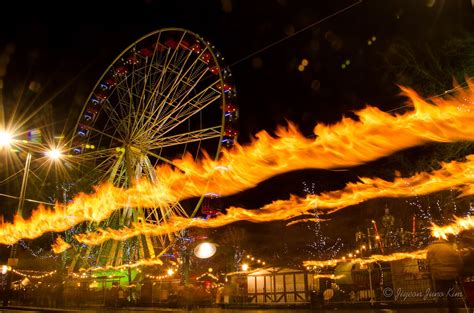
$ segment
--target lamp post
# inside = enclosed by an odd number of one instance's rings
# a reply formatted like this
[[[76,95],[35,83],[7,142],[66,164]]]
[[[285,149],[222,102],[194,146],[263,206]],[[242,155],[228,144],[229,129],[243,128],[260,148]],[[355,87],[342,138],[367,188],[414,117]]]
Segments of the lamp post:
[[[185,305],[186,309],[190,309],[190,296],[189,294],[190,290],[188,290],[189,285],[190,259],[193,254],[200,259],[206,259],[211,257],[215,254],[217,249],[214,243],[204,241],[198,244],[191,250],[191,247],[186,247],[182,253],[183,261],[183,282],[185,290]]]
[[[6,274],[6,284],[4,292],[3,302],[3,306],[8,306],[9,299],[11,294],[11,286],[13,275],[13,268],[18,265],[18,260],[16,256],[18,244],[16,243],[11,246],[10,256],[8,260],[9,271]],[[22,214],[26,197],[26,191],[30,169],[31,162],[32,158],[32,152],[27,149],[27,153],[23,172],[24,170],[18,203],[16,215],[22,216]],[[13,137],[11,134],[2,131],[0,134],[0,148],[9,147],[13,141]],[[46,156],[53,160],[59,159],[62,155],[61,151],[57,149],[51,149],[46,152]]]
[[[19,200],[17,210],[17,215],[21,216],[22,218],[22,213],[24,206],[25,199],[26,193],[26,189],[29,175],[29,171],[32,157],[32,153],[28,150],[25,163],[24,170],[21,187],[20,192]],[[13,244],[11,250],[9,262],[15,263],[17,262],[15,258],[17,249],[17,244]]]

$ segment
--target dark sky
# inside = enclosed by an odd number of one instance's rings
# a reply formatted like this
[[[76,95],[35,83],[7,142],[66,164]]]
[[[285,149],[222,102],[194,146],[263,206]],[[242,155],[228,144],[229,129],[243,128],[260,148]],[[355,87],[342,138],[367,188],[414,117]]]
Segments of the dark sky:
[[[239,141],[246,142],[251,134],[263,129],[270,130],[288,120],[294,121],[310,134],[315,122],[333,122],[339,120],[341,116],[368,103],[390,109],[398,104],[396,82],[380,80],[384,77],[383,55],[394,39],[399,38],[414,42],[429,42],[438,40],[473,16],[467,0],[440,1],[396,0],[383,1],[367,0],[361,4],[306,31],[268,49],[254,57],[238,63],[232,67],[239,96],[242,135]],[[5,81],[18,84],[26,79],[36,79],[46,88],[45,94],[50,96],[68,81],[73,87],[57,97],[53,104],[59,117],[70,111],[64,100],[71,102],[71,93],[77,94],[78,106],[111,61],[129,44],[146,33],[165,27],[180,27],[190,29],[212,42],[223,53],[229,65],[268,45],[349,5],[353,1],[309,1],[263,0],[258,2],[229,0],[200,2],[194,1],[149,1],[124,1],[122,5],[88,5],[73,1],[68,9],[58,6],[50,8],[39,5],[26,11],[18,10],[14,25],[7,16],[0,33],[1,43],[15,43],[16,47]],[[309,59],[309,64],[303,73],[296,69],[303,58]],[[377,38],[373,45],[368,46],[367,42],[373,35]],[[348,60],[352,63],[345,69],[341,69],[341,64]]]
[[[232,68],[238,90],[242,133],[239,141],[247,143],[249,135],[263,129],[270,130],[288,120],[295,122],[309,133],[316,122],[333,122],[339,120],[341,116],[368,103],[385,108],[392,108],[398,104],[396,82],[380,80],[384,77],[383,55],[394,39],[401,38],[413,42],[429,42],[443,39],[444,33],[451,34],[458,25],[468,26],[467,22],[473,15],[469,1],[456,0],[448,1],[434,0],[430,1],[392,0],[385,1],[367,0],[361,4],[306,31],[268,49],[254,57],[235,64]],[[48,97],[69,81],[73,87],[57,97],[53,104],[59,116],[71,110],[64,100],[70,101],[71,91],[77,93],[78,106],[100,75],[116,56],[129,44],[146,33],[165,27],[180,27],[190,29],[212,42],[223,53],[229,65],[270,44],[345,7],[354,2],[345,0],[327,1],[313,1],[263,0],[258,2],[229,0],[200,2],[196,1],[126,1],[119,5],[71,3],[69,8],[58,6],[49,8],[42,4],[23,12],[19,6],[14,25],[7,16],[0,31],[1,44],[13,43],[17,46],[4,82],[17,84],[27,79],[36,79],[45,87]],[[298,72],[297,67],[304,57],[310,61],[304,72]],[[341,69],[341,64],[348,60],[352,63],[345,69]],[[367,42],[374,35],[377,39],[370,47]]]
[[[386,110],[396,108],[402,104],[395,81],[390,80],[385,57],[394,41],[401,39],[414,44],[428,44],[442,41],[461,30],[473,32],[474,11],[469,0],[367,0],[352,8],[280,43],[248,59],[240,61],[252,53],[289,35],[353,3],[348,0],[273,0],[169,1],[147,0],[148,1],[92,2],[64,2],[53,7],[40,2],[15,2],[17,7],[3,13],[0,32],[0,49],[13,42],[16,48],[11,58],[4,81],[5,109],[13,108],[19,87],[32,80],[39,82],[44,89],[41,94],[42,101],[50,98],[56,130],[77,118],[77,113],[97,79],[117,55],[132,42],[149,32],[165,27],[180,27],[194,31],[213,43],[222,53],[229,64],[237,63],[231,67],[238,92],[238,102],[240,109],[240,143],[247,143],[252,135],[261,130],[272,131],[287,120],[293,121],[309,136],[316,122],[331,123],[367,104],[374,105]],[[278,197],[287,197],[289,193],[301,193],[303,181],[316,181],[320,190],[337,189],[361,175],[370,175],[379,167],[396,168],[398,163],[385,159],[350,172],[306,171],[274,179],[263,184],[260,189],[232,198],[227,201],[256,207]],[[297,68],[303,57],[310,62],[302,73]],[[262,237],[264,232],[275,231],[268,227],[260,227]],[[340,67],[347,59],[351,62],[345,69]],[[450,83],[451,78],[448,72],[446,79]],[[377,39],[368,45],[373,36]]]

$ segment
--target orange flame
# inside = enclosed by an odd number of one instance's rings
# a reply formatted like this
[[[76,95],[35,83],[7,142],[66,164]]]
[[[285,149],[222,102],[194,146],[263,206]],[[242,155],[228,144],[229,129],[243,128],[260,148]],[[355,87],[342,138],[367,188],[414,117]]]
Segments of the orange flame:
[[[310,261],[303,261],[304,266],[311,267],[311,266],[316,267],[334,266],[338,264],[338,263],[349,262],[361,264],[366,264],[378,262],[386,262],[399,260],[406,259],[425,259],[426,257],[427,250],[419,250],[412,252],[398,252],[388,255],[372,255],[366,258],[352,258],[350,259],[342,258],[326,260],[318,261],[320,260]]]
[[[145,181],[136,182],[136,186],[126,191],[107,184],[100,186],[95,193],[90,195],[80,194],[71,205],[63,206],[57,205],[53,212],[40,207],[27,222],[20,217],[16,217],[13,224],[3,223],[0,227],[0,243],[11,244],[22,238],[32,239],[51,231],[63,231],[83,221],[101,221],[109,217],[114,211],[124,207],[159,207],[160,204],[173,202],[211,192],[227,195],[249,188],[255,187],[258,183],[276,175],[290,171],[311,168],[329,169],[354,166],[391,154],[397,151],[431,141],[440,142],[449,142],[463,140],[474,140],[474,112],[472,108],[474,101],[474,85],[469,84],[469,88],[459,92],[457,98],[439,99],[434,101],[436,105],[428,103],[411,90],[403,89],[413,102],[414,110],[400,115],[394,115],[381,111],[374,107],[368,107],[355,113],[359,119],[344,118],[334,125],[317,125],[314,130],[317,139],[305,138],[292,124],[277,131],[277,137],[273,137],[265,132],[258,133],[255,140],[247,146],[236,146],[232,151],[224,151],[220,160],[216,161],[209,158],[197,161],[189,155],[179,160],[173,160],[176,168],[166,165],[156,168],[158,180],[155,184]]]
[[[194,219],[175,216],[165,223],[159,225],[147,223],[134,223],[131,228],[113,229],[99,229],[95,232],[75,235],[75,239],[82,243],[89,245],[97,245],[110,239],[121,241],[143,234],[153,236],[157,236],[180,231],[191,227],[206,228],[215,228],[224,226],[237,221],[248,221],[258,223],[291,218],[315,208],[316,204],[314,201],[300,201],[298,197],[293,196],[288,200],[277,200],[257,210],[248,210],[244,208],[232,207],[228,208],[226,214],[222,214],[212,219],[207,220],[201,219]]]
[[[61,237],[57,237],[55,241],[52,245],[52,249],[55,254],[58,254],[63,252],[71,248],[71,245],[64,241]]]
[[[432,234],[433,237],[447,239],[447,235],[451,234],[456,235],[464,231],[474,229],[474,218],[470,216],[462,218],[455,217],[455,222],[444,226],[439,226],[434,224],[431,228]]]
[[[77,240],[88,245],[96,245],[110,239],[119,240],[125,240],[141,234],[160,235],[177,232],[190,227],[209,228],[217,228],[237,221],[266,222],[278,220],[285,220],[305,214],[316,208],[322,211],[326,210],[331,213],[352,205],[371,199],[383,197],[409,197],[415,195],[423,195],[443,190],[460,188],[464,185],[474,184],[474,155],[469,155],[466,162],[453,161],[448,163],[443,163],[441,168],[432,172],[422,172],[407,178],[398,177],[392,182],[377,178],[360,178],[361,182],[348,184],[342,190],[332,191],[316,195],[308,195],[304,198],[293,196],[288,200],[277,200],[257,210],[247,210],[243,208],[230,207],[225,214],[209,220],[192,219],[180,217],[173,217],[168,223],[159,225],[138,223],[129,228],[124,228],[119,230],[109,229],[100,229],[96,232],[76,235]],[[289,226],[302,221],[321,221],[321,219],[309,218],[293,221],[287,224]],[[470,191],[464,190],[464,195],[468,195]]]
[[[326,192],[319,195],[310,195],[309,198],[316,200],[319,210],[327,210],[327,213],[333,213],[343,208],[363,202],[371,199],[387,197],[387,198],[406,197],[417,195],[424,195],[448,189],[457,189],[462,192],[462,196],[466,196],[474,194],[474,188],[467,189],[463,186],[469,185],[474,183],[474,155],[470,155],[466,157],[466,162],[443,162],[440,169],[430,172],[421,172],[407,178],[397,177],[393,182],[384,180],[379,178],[360,178],[361,182],[348,184],[342,190]]]
[[[256,135],[257,140],[247,146],[236,146],[232,151],[224,151],[222,158],[218,162],[208,159],[196,161],[190,156],[173,162],[184,172],[165,166],[157,169],[158,177],[162,177],[160,183],[172,190],[182,198],[200,195],[209,192],[215,192],[225,196],[248,188],[255,187],[258,183],[278,174],[290,171],[311,168],[329,169],[353,166],[377,159],[403,149],[431,141],[444,142],[463,140],[474,140],[474,112],[472,108],[474,101],[474,84],[468,90],[460,92],[457,99],[437,100],[435,106],[423,100],[414,91],[403,89],[413,102],[414,110],[401,115],[395,116],[373,107],[368,107],[355,113],[358,117],[359,121],[344,117],[340,122],[333,125],[316,125],[314,132],[316,139],[305,138],[291,123],[287,129],[280,128],[277,132],[277,137],[272,137],[264,131]],[[162,188],[156,184],[151,189]],[[473,100],[466,102],[465,98]]]

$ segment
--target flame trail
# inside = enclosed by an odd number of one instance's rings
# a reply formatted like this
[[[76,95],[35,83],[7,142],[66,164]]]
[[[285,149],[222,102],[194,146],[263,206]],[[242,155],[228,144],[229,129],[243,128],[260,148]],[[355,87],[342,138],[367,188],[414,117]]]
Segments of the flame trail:
[[[215,218],[209,220],[188,218],[176,216],[172,217],[168,222],[157,225],[148,223],[134,223],[131,228],[113,229],[99,229],[95,232],[75,235],[75,239],[80,242],[89,245],[96,245],[111,239],[121,241],[143,234],[154,236],[163,235],[180,231],[191,227],[206,228],[215,228],[224,226],[237,221],[248,221],[257,223],[278,220],[283,220],[294,217],[298,214],[302,214],[316,207],[316,201],[300,201],[297,197],[293,196],[288,200],[277,200],[257,210],[249,210],[244,208],[232,207],[228,208],[226,214],[219,215]]]
[[[64,241],[64,239],[60,237],[57,237],[55,241],[52,245],[52,249],[55,254],[58,254],[63,252],[71,248],[71,245]]]
[[[327,213],[333,213],[348,206],[354,205],[371,199],[387,197],[393,198],[400,197],[408,197],[416,195],[424,195],[448,189],[456,189],[462,192],[462,196],[466,196],[474,194],[474,188],[465,188],[474,183],[474,155],[468,155],[465,162],[452,161],[452,162],[443,162],[440,169],[430,172],[421,172],[407,178],[397,177],[393,182],[384,180],[379,178],[360,178],[361,182],[347,184],[345,188],[341,190],[327,192],[312,197],[317,198],[318,208],[327,211]]]
[[[431,228],[432,234],[433,237],[446,239],[448,234],[456,235],[464,231],[474,229],[474,217],[468,216],[463,218],[455,217],[455,222],[444,226],[433,225]]]
[[[13,224],[7,223],[0,224],[0,243],[12,244],[23,238],[34,239],[47,232],[61,232],[83,221],[101,221],[109,217],[114,211],[124,207],[158,207],[162,204],[173,202],[211,192],[217,192],[224,196],[254,187],[260,182],[276,175],[290,171],[311,168],[328,169],[354,166],[389,155],[397,151],[432,141],[437,142],[474,141],[474,84],[469,84],[468,89],[459,92],[456,98],[437,99],[434,106],[420,98],[414,91],[402,89],[412,101],[414,110],[400,115],[394,115],[381,111],[374,107],[368,107],[355,113],[359,119],[344,118],[334,125],[317,125],[314,130],[317,139],[305,138],[292,124],[277,131],[277,137],[273,137],[265,132],[258,133],[255,140],[247,146],[236,146],[232,151],[224,151],[220,160],[216,161],[207,158],[197,161],[189,154],[182,159],[173,161],[177,168],[166,165],[156,168],[158,182],[154,184],[144,181],[137,182],[134,187],[125,191],[107,184],[101,185],[93,195],[79,194],[71,205],[64,206],[56,205],[54,211],[39,208],[27,222],[17,215]]]
[[[466,162],[453,161],[448,163],[442,163],[441,169],[430,172],[422,172],[406,178],[397,177],[393,182],[377,178],[360,178],[361,182],[347,184],[345,188],[316,195],[308,195],[304,198],[293,196],[288,200],[277,200],[257,210],[249,210],[242,208],[230,207],[224,215],[219,215],[215,218],[207,220],[173,217],[168,223],[159,225],[138,223],[129,228],[123,228],[118,230],[110,229],[100,229],[96,232],[76,235],[75,238],[80,242],[89,245],[96,245],[110,239],[119,240],[125,240],[141,234],[153,235],[157,236],[180,231],[189,227],[210,228],[220,227],[238,221],[265,222],[290,219],[310,212],[316,208],[321,211],[333,213],[346,207],[372,199],[384,197],[409,197],[415,194],[424,195],[448,189],[458,189],[464,191],[463,195],[468,196],[473,189],[461,189],[465,185],[474,184],[474,155],[469,155]],[[299,221],[292,221],[287,225],[291,225]]]
[[[324,267],[325,266],[334,266],[338,263],[346,262],[350,262],[362,264],[366,264],[378,262],[386,262],[399,260],[406,259],[425,259],[426,257],[427,250],[419,250],[412,252],[397,252],[392,254],[386,255],[372,255],[366,258],[353,258],[349,259],[341,258],[321,261],[317,260],[313,261],[303,261],[304,266]]]

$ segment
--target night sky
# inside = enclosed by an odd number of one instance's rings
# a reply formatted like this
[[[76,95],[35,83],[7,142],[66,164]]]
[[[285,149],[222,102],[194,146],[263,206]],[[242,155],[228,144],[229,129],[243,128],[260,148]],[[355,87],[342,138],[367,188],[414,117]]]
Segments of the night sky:
[[[309,0],[279,0],[163,1],[147,0],[97,4],[78,1],[53,7],[17,1],[17,8],[3,14],[0,32],[0,50],[12,43],[16,46],[4,78],[4,103],[6,113],[17,104],[19,89],[30,81],[39,82],[42,88],[39,99],[18,105],[22,111],[48,101],[51,127],[57,132],[68,128],[77,118],[78,113],[99,76],[119,53],[135,40],[152,31],[166,27],[179,27],[192,30],[211,42],[223,54],[233,73],[238,95],[238,104],[240,108],[240,143],[248,143],[253,135],[262,130],[271,132],[288,121],[294,121],[306,135],[310,136],[316,123],[332,123],[368,104],[387,110],[398,108],[404,104],[392,72],[388,71],[387,58],[395,40],[403,40],[414,45],[437,44],[460,32],[474,32],[474,11],[469,0],[383,0],[366,0],[350,9],[249,58],[249,55],[355,2],[346,0],[321,1]],[[303,194],[302,181],[317,183],[315,192],[340,188],[363,175],[389,177],[401,165],[433,150],[430,146],[410,150],[348,171],[303,171],[281,176],[262,183],[260,187],[222,200],[224,207],[227,203],[255,208],[277,198],[286,198],[290,193]],[[390,201],[376,200],[349,210],[353,212],[337,217],[340,225],[355,227],[356,223],[382,214],[384,205],[397,206]],[[285,223],[272,223],[257,227],[242,223],[252,235],[250,247],[274,241],[276,233],[280,233]],[[307,230],[305,224],[290,228],[289,232],[300,234]],[[310,62],[301,73],[297,68],[303,58]],[[452,75],[446,72],[445,84],[451,85]],[[347,233],[347,240],[352,241],[352,233]],[[349,62],[345,69],[340,66]],[[301,236],[302,241],[311,239]]]

